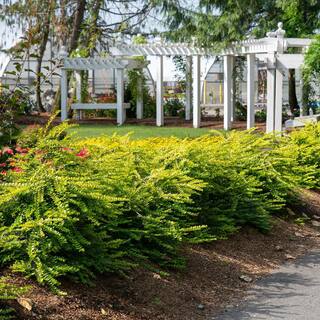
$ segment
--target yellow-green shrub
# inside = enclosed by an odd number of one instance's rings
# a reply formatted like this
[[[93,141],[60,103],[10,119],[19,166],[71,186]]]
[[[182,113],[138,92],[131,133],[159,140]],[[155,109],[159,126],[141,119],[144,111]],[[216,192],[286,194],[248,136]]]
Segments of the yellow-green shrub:
[[[316,123],[314,124],[307,124],[305,128],[301,130],[294,131],[289,135],[283,139],[283,144],[287,146],[289,150],[288,152],[292,153],[294,149],[296,160],[296,168],[295,175],[301,178],[300,184],[306,187],[313,188],[320,188],[320,123]],[[308,170],[313,172],[311,179],[306,179],[305,172],[307,167]]]
[[[179,245],[185,241],[200,242],[224,237],[245,225],[252,225],[266,232],[270,227],[270,214],[284,206],[298,187],[319,187],[319,126],[308,127],[287,137],[259,134],[253,131],[222,133],[217,132],[195,139],[159,138],[132,141],[129,137],[101,137],[75,141],[63,135],[67,125],[63,124],[49,131],[41,129],[36,140],[29,144],[30,151],[13,159],[16,172],[9,173],[0,184],[0,261],[2,265],[11,265],[14,270],[36,277],[39,282],[48,284],[55,290],[59,284],[58,277],[62,275],[71,275],[83,281],[87,281],[98,272],[114,271],[119,272],[138,265],[149,265],[166,267],[181,266],[182,262],[178,255]]]
[[[48,284],[55,290],[59,284],[57,278],[62,275],[70,274],[85,282],[97,272],[115,271],[119,272],[140,263],[145,264],[151,261],[164,265],[173,266],[181,263],[176,254],[178,246],[187,236],[192,238],[191,233],[197,234],[203,227],[190,223],[189,215],[193,220],[194,212],[189,209],[192,195],[201,191],[204,183],[188,176],[178,168],[166,168],[159,165],[153,170],[139,168],[138,155],[124,147],[121,139],[113,143],[105,153],[88,147],[88,151],[79,145],[72,145],[68,138],[60,138],[65,126],[55,128],[46,134],[41,135],[35,146],[27,153],[14,160],[19,172],[11,172],[0,185],[0,235],[1,261],[2,265],[11,264],[13,270],[22,272],[30,276],[35,276],[39,282]]]

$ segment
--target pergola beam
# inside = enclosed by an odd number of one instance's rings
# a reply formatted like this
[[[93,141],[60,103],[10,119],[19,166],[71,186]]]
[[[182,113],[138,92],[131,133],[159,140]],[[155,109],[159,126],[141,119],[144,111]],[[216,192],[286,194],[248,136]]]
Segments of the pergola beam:
[[[266,128],[266,132],[269,133],[274,131],[275,129],[275,97],[276,77],[275,68],[274,64],[275,64],[274,58],[275,60],[274,54],[270,54],[268,59],[267,62],[267,111]]]
[[[277,67],[275,73],[276,78],[275,95],[275,121],[274,119],[275,123],[274,131],[279,132],[283,131],[282,130],[282,116],[283,96],[283,75],[281,70]]]
[[[75,73],[76,89],[76,97],[77,103],[81,103],[82,101],[81,97],[82,97],[81,91],[82,86],[81,81],[81,73],[80,71],[76,71]],[[77,116],[78,120],[81,120],[82,118],[82,112],[81,110],[77,110]]]
[[[115,56],[139,55],[160,55],[165,56],[178,55],[187,56],[204,55],[208,54],[208,51],[202,48],[195,47],[190,45],[181,43],[176,44],[164,43],[158,44],[160,43],[146,44],[128,44],[120,43],[122,44],[117,44],[113,47],[110,48],[111,53]]]
[[[196,128],[200,128],[201,124],[201,107],[200,103],[201,91],[200,72],[201,64],[200,65],[201,60],[199,55],[195,56],[193,56],[193,63],[192,61],[193,67],[193,118],[193,127]]]
[[[247,54],[247,129],[254,127],[255,119],[254,100],[255,94],[254,90],[255,78],[255,55],[253,54]]]
[[[164,113],[163,98],[164,94],[163,81],[163,56],[158,56],[157,59],[157,71],[156,92],[156,125],[159,126],[163,126],[164,124]]]
[[[186,59],[186,101],[185,114],[185,118],[187,121],[192,119],[191,118],[192,100],[192,56],[188,56]]]
[[[118,68],[117,70],[116,68],[117,84],[117,121],[118,125],[122,125],[125,121],[126,115],[126,111],[124,107],[124,72],[122,68]]]
[[[138,120],[143,119],[143,85],[141,76],[139,76],[137,80],[137,93],[136,110],[136,116]]]
[[[232,102],[232,87],[233,83],[232,78],[232,56],[230,55],[226,55],[223,57],[224,69],[224,130],[229,130],[231,127],[231,122]]]
[[[98,57],[92,58],[83,58],[78,57],[74,58],[65,58],[63,64],[63,68],[71,70],[90,70],[113,69],[130,69],[145,68],[148,64],[148,62],[131,59],[116,58],[114,57],[102,58]]]
[[[68,88],[67,71],[64,69],[62,69],[61,72],[61,121],[63,121],[67,120],[67,108],[68,92]]]

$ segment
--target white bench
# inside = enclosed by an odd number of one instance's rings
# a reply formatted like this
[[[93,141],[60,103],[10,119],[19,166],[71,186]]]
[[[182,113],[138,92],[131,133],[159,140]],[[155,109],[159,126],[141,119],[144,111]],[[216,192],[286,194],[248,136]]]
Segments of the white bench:
[[[296,117],[292,120],[287,120],[285,123],[285,127],[288,128],[304,127],[307,123],[315,123],[320,121],[320,114],[316,115],[306,116],[299,117]]]
[[[77,119],[80,120],[82,119],[82,111],[85,110],[117,110],[117,119],[119,119],[118,110],[118,104],[116,103],[73,103],[75,104],[71,104],[71,109],[76,110],[77,110]],[[130,103],[124,103],[122,104],[123,108],[123,119],[121,122],[125,121],[126,115],[126,109],[130,109]]]
[[[117,103],[73,103],[75,104],[71,104],[71,109],[76,110],[106,110],[117,109]],[[123,103],[123,108],[125,109],[129,109],[130,107],[130,103]]]

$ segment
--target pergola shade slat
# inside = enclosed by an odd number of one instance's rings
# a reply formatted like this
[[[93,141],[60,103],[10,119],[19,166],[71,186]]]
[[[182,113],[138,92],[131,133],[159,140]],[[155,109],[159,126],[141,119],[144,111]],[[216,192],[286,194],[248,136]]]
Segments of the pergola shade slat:
[[[132,59],[124,59],[112,57],[104,58],[97,57],[93,58],[83,58],[78,57],[74,58],[64,58],[63,68],[71,70],[88,70],[111,69],[129,69],[142,68],[146,67],[148,63],[144,61],[140,61]]]

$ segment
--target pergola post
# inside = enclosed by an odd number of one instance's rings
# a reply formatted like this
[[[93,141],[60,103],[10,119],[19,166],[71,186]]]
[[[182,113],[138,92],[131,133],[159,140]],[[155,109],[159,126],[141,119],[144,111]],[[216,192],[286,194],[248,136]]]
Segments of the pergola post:
[[[267,111],[266,128],[266,132],[269,133],[274,131],[275,129],[275,90],[276,84],[275,59],[274,54],[270,54],[268,58],[267,65]]]
[[[283,76],[282,72],[278,67],[275,72],[276,76],[275,96],[275,126],[274,130],[277,132],[281,132],[282,130],[282,108],[283,88]]]
[[[81,71],[75,71],[76,89],[76,97],[77,103],[81,103]],[[77,110],[77,120],[81,120],[82,118],[82,112],[81,110]]]
[[[232,56],[230,55],[226,55],[223,57],[224,61],[224,130],[229,130],[231,127],[231,122],[232,102],[232,81],[233,83],[232,76]]]
[[[61,121],[65,121],[67,118],[67,109],[68,91],[67,71],[67,69],[61,69]]]
[[[254,100],[255,96],[254,92],[255,82],[255,55],[253,54],[247,54],[247,129],[254,127],[255,119]]]
[[[163,82],[163,56],[158,56],[157,73],[156,94],[156,125],[159,126],[163,126],[164,124],[164,118],[163,97],[164,93]]]
[[[231,56],[231,77],[232,81],[231,79],[231,110],[230,121],[233,122],[235,121],[236,115],[235,105],[236,99],[235,82],[234,74],[233,73],[235,65],[235,57],[233,56]]]
[[[192,98],[192,56],[187,56],[186,59],[186,101],[185,114],[185,118],[187,121],[192,119],[191,118]]]
[[[193,55],[193,127],[196,128],[200,128],[201,124],[201,107],[200,103],[201,89],[201,85],[200,76],[201,68],[200,64],[201,62],[201,58],[199,55],[195,55],[194,57]]]
[[[117,91],[117,121],[118,125],[122,125],[125,121],[126,113],[126,111],[124,107],[124,73],[123,69],[119,68],[117,68],[116,71]]]
[[[136,110],[136,115],[137,119],[143,119],[143,84],[142,77],[138,77],[137,84],[137,93]]]

